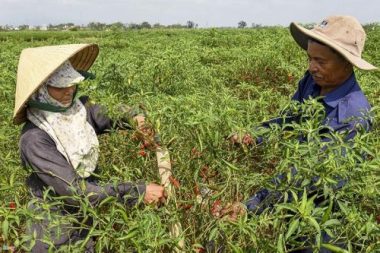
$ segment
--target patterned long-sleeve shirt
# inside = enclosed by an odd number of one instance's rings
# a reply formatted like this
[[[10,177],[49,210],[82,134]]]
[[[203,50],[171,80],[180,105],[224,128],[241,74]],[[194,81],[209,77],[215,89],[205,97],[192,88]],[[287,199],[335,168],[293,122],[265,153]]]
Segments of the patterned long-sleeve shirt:
[[[32,122],[27,121],[23,128],[19,144],[22,164],[26,167],[31,168],[33,172],[27,179],[27,184],[34,196],[42,198],[43,190],[50,186],[58,196],[69,196],[64,200],[71,205],[77,205],[77,199],[68,197],[76,194],[88,196],[91,203],[95,205],[108,196],[114,196],[120,199],[130,196],[133,200],[145,192],[145,183],[137,184],[128,182],[115,184],[109,184],[101,186],[97,184],[90,178],[84,179],[80,178],[71,165],[57,149],[55,143],[51,137],[44,131],[35,126]],[[97,135],[101,134],[114,127],[112,120],[107,117],[100,106],[87,103],[88,97],[81,97],[80,99],[85,106],[87,111],[87,120],[94,129]]]

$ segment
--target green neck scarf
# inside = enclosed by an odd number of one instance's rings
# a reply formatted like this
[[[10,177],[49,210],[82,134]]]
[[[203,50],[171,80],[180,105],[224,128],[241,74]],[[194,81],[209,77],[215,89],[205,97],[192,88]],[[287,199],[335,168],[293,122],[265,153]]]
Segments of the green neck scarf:
[[[30,107],[39,109],[44,111],[55,112],[66,112],[67,110],[71,108],[71,106],[75,103],[73,103],[77,96],[77,93],[78,87],[75,91],[72,102],[71,102],[70,106],[66,107],[63,107],[54,105],[47,103],[40,102],[35,100],[29,100],[27,104]]]

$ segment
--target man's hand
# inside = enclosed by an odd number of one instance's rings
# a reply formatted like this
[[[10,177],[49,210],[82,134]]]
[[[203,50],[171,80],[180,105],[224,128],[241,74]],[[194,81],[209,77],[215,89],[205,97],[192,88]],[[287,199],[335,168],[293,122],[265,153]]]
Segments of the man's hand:
[[[223,217],[227,217],[227,220],[232,221],[236,221],[238,218],[246,213],[246,208],[242,203],[238,202],[235,202],[231,204],[230,203],[225,206],[221,211],[221,216]]]
[[[223,218],[230,221],[236,221],[238,218],[246,213],[246,207],[241,202],[227,203],[224,207],[220,200],[216,200],[213,204],[211,210],[211,214],[216,218]]]
[[[229,139],[229,141],[233,144],[243,144],[249,146],[254,144],[255,142],[251,135],[246,133],[247,134],[241,135],[237,134],[233,134]]]
[[[146,190],[144,198],[144,202],[147,204],[154,204],[161,203],[165,203],[167,194],[166,193],[164,187],[160,185],[153,183],[151,183],[146,186]]]

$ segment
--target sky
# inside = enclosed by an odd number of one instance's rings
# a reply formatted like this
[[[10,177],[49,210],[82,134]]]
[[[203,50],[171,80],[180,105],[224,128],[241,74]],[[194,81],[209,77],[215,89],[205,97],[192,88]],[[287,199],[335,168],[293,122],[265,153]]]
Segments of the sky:
[[[294,21],[302,23],[315,23],[330,15],[353,15],[363,24],[375,22],[380,22],[380,0],[247,0],[116,0],[0,0],[0,26],[9,25],[16,26],[25,24],[42,26],[50,24],[73,23],[79,25],[86,25],[90,22],[112,23],[116,22],[129,23],[139,23],[146,21],[152,24],[159,23],[164,25],[177,24],[184,24],[188,21],[192,21],[200,27],[236,27],[239,21],[244,20],[249,26],[252,24],[288,26],[290,22]]]

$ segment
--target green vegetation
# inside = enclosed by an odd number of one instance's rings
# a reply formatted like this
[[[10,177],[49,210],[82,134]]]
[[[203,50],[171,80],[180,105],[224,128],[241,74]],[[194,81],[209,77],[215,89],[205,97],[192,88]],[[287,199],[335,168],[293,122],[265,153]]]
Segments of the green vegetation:
[[[169,230],[170,224],[178,222],[182,223],[185,252],[201,252],[206,244],[224,248],[226,252],[288,252],[310,245],[316,249],[321,247],[321,230],[325,231],[333,237],[331,245],[324,245],[336,252],[346,252],[338,247],[342,242],[350,252],[380,252],[380,228],[377,220],[380,214],[380,133],[379,122],[380,72],[356,72],[359,83],[373,106],[374,122],[372,132],[358,135],[351,144],[342,143],[342,136],[334,136],[334,142],[322,151],[324,144],[319,141],[317,130],[320,125],[321,108],[313,101],[308,102],[312,109],[299,108],[312,117],[304,123],[292,126],[296,129],[291,133],[275,127],[265,135],[268,141],[257,147],[234,147],[225,139],[230,133],[247,131],[255,135],[252,129],[262,121],[275,117],[283,109],[289,106],[289,101],[307,66],[306,54],[297,46],[286,28],[261,28],[257,29],[198,29],[194,30],[176,29],[132,30],[124,32],[0,32],[0,130],[0,166],[2,175],[0,179],[0,245],[14,245],[18,250],[27,249],[30,239],[25,234],[26,224],[31,215],[27,208],[30,197],[24,182],[29,172],[22,168],[19,157],[18,140],[21,128],[11,124],[12,120],[18,58],[23,48],[65,43],[98,43],[101,49],[100,54],[91,71],[96,74],[96,79],[85,81],[80,88],[81,93],[90,95],[93,101],[107,106],[112,117],[118,117],[118,106],[122,103],[131,105],[140,104],[146,108],[150,123],[160,131],[162,140],[170,150],[174,175],[180,184],[173,199],[165,206],[159,208],[137,206],[130,209],[110,198],[103,201],[99,207],[92,208],[83,197],[79,212],[95,219],[89,233],[97,238],[97,251],[103,252],[167,252],[176,245],[178,239],[171,237]],[[120,133],[116,131],[101,137],[101,181],[133,180],[159,181],[154,152],[148,150],[142,155],[139,142],[133,139],[133,131]],[[269,180],[279,173],[287,173],[289,180],[278,187],[290,194],[304,191],[307,180],[316,175],[321,177],[318,187],[325,200],[323,205],[315,206],[313,200],[317,196],[304,194],[291,203],[278,203],[272,211],[265,211],[261,216],[243,215],[235,223],[223,218],[215,218],[211,213],[216,206],[245,200],[262,186],[273,188]],[[375,25],[367,29],[368,38],[364,58],[380,67],[380,27]],[[43,212],[32,218],[39,219],[48,214],[58,224],[78,219],[75,215],[58,218],[49,213],[49,205],[42,205]],[[333,186],[338,175],[349,181],[341,190],[336,191]],[[61,252],[83,252],[84,241]],[[296,141],[299,134],[307,135],[313,142],[300,144]],[[300,173],[292,177],[289,172],[292,165],[296,165]],[[341,156],[342,148],[346,147],[346,157]],[[58,199],[50,205],[62,205]],[[293,182],[303,181],[301,188]],[[76,226],[88,226],[78,222]]]

